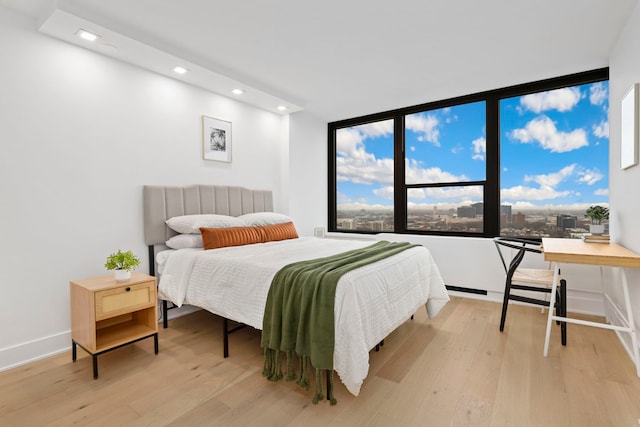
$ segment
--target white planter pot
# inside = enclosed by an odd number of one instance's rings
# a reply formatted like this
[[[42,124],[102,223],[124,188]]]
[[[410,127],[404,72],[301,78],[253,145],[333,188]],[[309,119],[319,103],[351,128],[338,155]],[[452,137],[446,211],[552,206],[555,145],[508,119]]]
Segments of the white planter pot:
[[[600,235],[604,234],[605,229],[605,225],[603,224],[590,224],[590,233],[593,235]]]
[[[121,270],[115,270],[115,277],[116,281],[126,281],[130,279],[131,277],[131,271]]]

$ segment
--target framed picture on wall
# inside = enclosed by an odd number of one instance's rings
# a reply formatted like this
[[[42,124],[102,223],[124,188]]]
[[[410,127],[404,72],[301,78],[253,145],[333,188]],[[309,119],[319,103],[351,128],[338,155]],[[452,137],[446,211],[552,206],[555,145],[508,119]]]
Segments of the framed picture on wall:
[[[638,133],[639,128],[638,119],[638,85],[636,82],[623,98],[621,106],[621,168],[626,169],[638,164]]]
[[[231,122],[203,115],[202,117],[203,137],[203,159],[224,162],[231,162],[232,138],[232,126]]]

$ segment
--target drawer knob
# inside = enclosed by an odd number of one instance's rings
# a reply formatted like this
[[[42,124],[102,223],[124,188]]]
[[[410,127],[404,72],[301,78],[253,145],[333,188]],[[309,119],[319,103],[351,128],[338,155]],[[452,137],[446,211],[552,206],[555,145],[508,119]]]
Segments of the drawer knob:
[[[132,289],[129,287],[128,287],[124,290],[127,292],[128,292]]]

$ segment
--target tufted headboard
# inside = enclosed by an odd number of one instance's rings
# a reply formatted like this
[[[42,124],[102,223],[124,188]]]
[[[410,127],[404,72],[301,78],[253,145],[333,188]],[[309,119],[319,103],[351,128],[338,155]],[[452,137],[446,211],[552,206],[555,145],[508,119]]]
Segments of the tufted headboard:
[[[150,246],[162,244],[176,233],[167,226],[165,220],[175,216],[195,214],[216,214],[238,216],[249,213],[273,211],[273,196],[271,191],[263,190],[251,190],[241,187],[206,185],[174,186],[147,186],[143,187],[144,219],[144,236],[146,245]]]

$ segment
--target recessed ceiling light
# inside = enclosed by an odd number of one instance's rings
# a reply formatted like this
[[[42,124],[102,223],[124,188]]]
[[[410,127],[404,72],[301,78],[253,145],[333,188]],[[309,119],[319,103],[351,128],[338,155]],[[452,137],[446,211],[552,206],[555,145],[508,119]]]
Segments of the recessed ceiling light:
[[[185,68],[180,66],[176,66],[173,70],[175,72],[179,74],[183,74],[187,73],[188,70]]]
[[[244,91],[240,89],[233,89],[232,92],[233,93],[237,95],[240,95],[244,93]]]
[[[92,42],[98,39],[100,36],[94,33],[81,29],[79,29],[75,34],[85,40]]]
[[[280,111],[283,111],[287,110],[287,107],[282,105],[281,105],[276,108]]]

